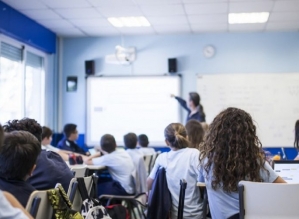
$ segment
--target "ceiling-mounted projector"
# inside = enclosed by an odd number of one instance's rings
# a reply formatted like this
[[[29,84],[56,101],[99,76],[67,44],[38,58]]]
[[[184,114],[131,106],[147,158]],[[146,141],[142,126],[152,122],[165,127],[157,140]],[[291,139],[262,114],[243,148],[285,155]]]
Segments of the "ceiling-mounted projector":
[[[125,48],[121,46],[117,45],[115,48],[115,53],[110,55],[106,55],[105,58],[105,62],[108,64],[125,65],[129,65],[136,60],[136,51],[135,47],[131,47]]]

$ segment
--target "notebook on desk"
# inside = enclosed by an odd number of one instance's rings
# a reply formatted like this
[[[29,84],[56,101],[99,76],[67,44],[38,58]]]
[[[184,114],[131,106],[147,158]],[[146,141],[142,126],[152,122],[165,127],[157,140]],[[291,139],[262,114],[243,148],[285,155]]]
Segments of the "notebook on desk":
[[[299,161],[289,160],[279,160],[275,161],[274,162],[274,171],[288,183],[299,183]]]

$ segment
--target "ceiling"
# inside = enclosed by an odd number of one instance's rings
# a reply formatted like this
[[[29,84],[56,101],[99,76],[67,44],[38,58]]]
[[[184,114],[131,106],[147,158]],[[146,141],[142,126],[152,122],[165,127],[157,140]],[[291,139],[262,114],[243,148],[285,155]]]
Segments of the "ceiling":
[[[4,2],[61,36],[68,37],[100,36],[121,35],[160,34],[170,34],[214,32],[251,32],[274,31],[299,31],[299,0],[1,0]],[[270,12],[269,22],[263,24],[228,24],[228,13],[239,13],[242,12]],[[151,27],[130,27],[115,28],[107,21],[107,17],[120,17],[123,16],[145,16],[151,24]]]

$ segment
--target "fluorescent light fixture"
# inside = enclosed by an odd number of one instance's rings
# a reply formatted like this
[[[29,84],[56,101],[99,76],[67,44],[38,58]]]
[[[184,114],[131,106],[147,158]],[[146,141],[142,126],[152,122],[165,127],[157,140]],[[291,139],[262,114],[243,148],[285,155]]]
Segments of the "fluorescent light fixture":
[[[146,27],[151,26],[149,22],[145,17],[141,16],[142,17],[112,17],[108,18],[108,21],[115,27]]]
[[[229,13],[228,20],[230,25],[231,24],[243,24],[262,23],[266,23],[268,20],[269,16],[269,12],[260,12],[258,13]]]

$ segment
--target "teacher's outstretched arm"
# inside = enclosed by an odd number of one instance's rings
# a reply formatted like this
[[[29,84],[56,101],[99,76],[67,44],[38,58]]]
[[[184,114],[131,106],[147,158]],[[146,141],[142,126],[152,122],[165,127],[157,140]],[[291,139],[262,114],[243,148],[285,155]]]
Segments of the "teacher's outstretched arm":
[[[176,96],[172,94],[171,93],[171,97],[176,99],[183,108],[188,111],[189,114],[191,111],[188,107],[187,104],[187,102],[183,99],[180,97]]]

